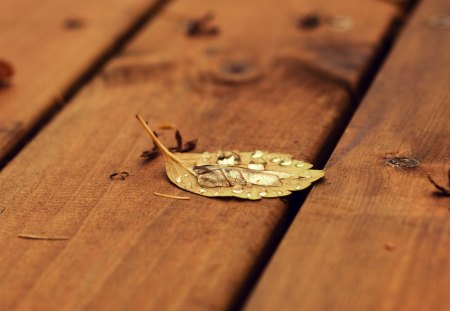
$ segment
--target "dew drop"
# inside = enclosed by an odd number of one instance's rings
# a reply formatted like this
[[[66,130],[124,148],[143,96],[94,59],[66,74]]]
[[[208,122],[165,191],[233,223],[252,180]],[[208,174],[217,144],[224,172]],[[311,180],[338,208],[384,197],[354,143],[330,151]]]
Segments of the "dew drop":
[[[256,151],[252,153],[251,157],[254,159],[260,158],[265,154],[260,150],[256,150]]]
[[[199,190],[200,193],[206,193],[207,191],[207,189],[201,188]]]
[[[288,160],[282,160],[279,164],[283,166],[290,166],[292,164],[292,160],[290,159],[286,159]]]
[[[266,191],[263,191],[258,193],[259,195],[259,196],[263,197],[267,196],[268,193]]]
[[[270,160],[272,161],[270,162],[276,163],[278,163],[283,160],[280,158],[274,158]]]
[[[232,192],[238,194],[243,192],[243,189],[233,189]]]
[[[251,193],[247,193],[247,197],[249,198],[253,195]]]
[[[176,182],[181,183],[182,179],[180,176],[178,176],[175,178]]]
[[[237,165],[241,163],[241,159],[239,155],[237,153],[233,152],[226,152],[219,155],[217,162],[218,164],[225,165]]]
[[[301,189],[301,186],[299,185],[295,187],[298,191],[299,190]]]
[[[219,194],[219,192],[215,192],[214,195],[214,196],[218,196]]]
[[[306,165],[302,162],[299,162],[294,166],[299,167],[303,167]]]
[[[212,155],[208,152],[204,152],[202,155],[202,157],[209,159],[211,156]]]
[[[186,177],[190,176],[188,174],[184,174],[185,178]]]
[[[280,195],[283,193],[280,191],[278,191],[277,194]]]
[[[249,169],[258,170],[263,170],[265,169],[264,164],[260,163],[249,163],[248,166]]]

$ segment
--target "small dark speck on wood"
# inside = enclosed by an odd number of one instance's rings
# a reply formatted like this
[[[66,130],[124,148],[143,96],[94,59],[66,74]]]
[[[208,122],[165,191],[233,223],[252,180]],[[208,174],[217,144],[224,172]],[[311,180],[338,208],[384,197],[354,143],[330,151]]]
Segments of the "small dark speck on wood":
[[[77,30],[83,28],[84,24],[84,23],[81,19],[77,18],[67,18],[64,22],[63,24],[65,29],[72,30]]]
[[[420,165],[420,161],[416,159],[407,157],[388,157],[390,158],[385,158],[385,163],[393,167],[400,168],[414,168]]]
[[[204,16],[190,20],[186,24],[185,31],[186,35],[190,37],[203,36],[214,36],[219,34],[219,27],[211,25],[211,22],[214,18],[214,14],[210,13],[204,14]]]
[[[384,249],[388,251],[392,251],[396,248],[395,247],[394,243],[390,242],[388,242],[384,245]]]
[[[5,208],[1,208],[0,206],[0,214],[1,214],[7,209]]]
[[[300,18],[297,25],[300,29],[307,30],[312,30],[317,28],[321,25],[322,21],[321,17],[317,14],[316,13],[312,13],[310,14],[309,14]]]

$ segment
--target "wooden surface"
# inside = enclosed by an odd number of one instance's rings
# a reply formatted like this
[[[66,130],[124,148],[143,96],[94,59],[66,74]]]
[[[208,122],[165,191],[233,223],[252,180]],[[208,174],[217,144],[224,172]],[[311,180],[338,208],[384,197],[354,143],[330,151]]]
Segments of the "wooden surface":
[[[0,5],[0,58],[8,61],[14,68],[15,74],[9,87],[0,87],[0,164],[7,153],[43,118],[57,106],[64,104],[63,99],[67,92],[76,85],[79,79],[91,69],[104,55],[108,53],[120,38],[128,32],[139,19],[155,6],[156,0],[63,0],[59,1],[51,0],[1,0]]]
[[[419,5],[413,18],[397,42],[394,50],[350,124],[326,167],[326,181],[313,189],[262,277],[245,310],[449,310],[450,246],[449,198],[434,194],[435,190],[428,180],[427,174],[446,187],[449,166],[450,108],[450,50],[449,30],[430,27],[429,22],[437,15],[449,10],[448,2],[441,0],[431,0]],[[421,164],[415,168],[398,168],[386,164],[386,157],[403,156],[419,160]]]
[[[174,2],[146,28],[132,44],[106,67],[0,174],[0,202],[4,210],[0,217],[0,309],[11,310],[223,310],[231,306],[286,215],[287,206],[279,199],[252,202],[207,199],[186,193],[170,184],[165,175],[160,158],[145,164],[139,154],[152,146],[134,117],[137,112],[144,115],[152,125],[168,122],[177,124],[186,138],[199,138],[198,151],[222,149],[245,149],[280,150],[314,162],[320,154],[324,144],[336,131],[350,111],[350,97],[340,80],[351,86],[371,61],[397,12],[393,5],[374,1],[370,8],[356,1],[317,2],[315,9],[335,14],[352,14],[356,26],[345,32],[327,27],[306,33],[296,28],[298,14],[311,9],[311,4],[271,1],[215,1],[206,5],[204,1],[191,0]],[[304,40],[323,46],[331,37],[336,44],[353,47],[360,57],[357,65],[348,67],[349,76],[329,74],[315,65],[328,61],[331,51],[325,54],[309,50],[307,56]],[[187,22],[208,12],[215,14],[212,24],[221,29],[217,36],[186,36],[185,29]],[[18,239],[17,234],[68,236],[70,240],[46,241]],[[153,196],[152,191],[191,197],[187,202]],[[109,180],[109,174],[125,170],[131,175],[124,180]],[[172,133],[166,132],[160,136],[169,145],[174,142]],[[347,54],[340,53],[333,66],[341,66]]]

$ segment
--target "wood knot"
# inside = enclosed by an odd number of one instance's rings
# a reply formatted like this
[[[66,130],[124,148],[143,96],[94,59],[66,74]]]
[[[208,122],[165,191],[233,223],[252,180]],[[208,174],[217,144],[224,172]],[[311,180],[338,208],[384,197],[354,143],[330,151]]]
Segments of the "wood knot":
[[[262,77],[262,73],[256,65],[256,64],[241,60],[231,61],[220,64],[216,71],[212,71],[212,78],[215,82],[232,85],[246,83],[251,82],[257,80]]]
[[[420,165],[420,161],[416,159],[407,157],[389,157],[385,159],[385,163],[393,167],[402,168],[414,168]]]

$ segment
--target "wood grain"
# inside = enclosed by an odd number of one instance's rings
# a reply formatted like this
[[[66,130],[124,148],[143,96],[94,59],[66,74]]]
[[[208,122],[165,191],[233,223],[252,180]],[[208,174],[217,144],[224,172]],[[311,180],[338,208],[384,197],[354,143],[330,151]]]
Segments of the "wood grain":
[[[450,77],[449,30],[430,27],[429,22],[449,9],[448,2],[441,0],[431,0],[421,3],[366,98],[362,103],[326,167],[326,181],[313,189],[260,281],[245,310],[449,310],[450,256],[449,198],[435,194],[435,189],[427,179],[427,174],[446,186],[449,164]],[[421,164],[416,169],[386,165],[386,160],[394,156],[401,156],[419,160]]]
[[[304,50],[294,47],[306,38],[315,39],[311,34],[304,34],[296,28],[296,13],[301,11],[304,2],[290,3],[271,0],[233,1],[215,1],[206,5],[204,1],[190,0],[173,3],[120,55],[105,68],[0,174],[0,203],[6,208],[0,217],[0,310],[223,310],[229,307],[287,212],[287,206],[278,199],[253,202],[208,199],[184,192],[171,184],[166,178],[161,157],[145,164],[139,156],[142,151],[150,148],[151,144],[134,117],[136,113],[144,115],[152,126],[167,122],[177,124],[186,139],[199,138],[197,151],[224,149],[241,150],[280,150],[314,162],[327,139],[333,135],[341,120],[351,110],[349,95],[341,84],[303,60]],[[317,32],[317,43],[331,38],[351,44],[358,50],[360,41],[371,47],[363,63],[367,67],[397,11],[384,3],[374,2],[371,10],[357,1],[342,1],[326,8],[332,12],[339,7],[353,13],[360,26],[343,33],[326,28]],[[208,12],[216,14],[211,23],[220,29],[216,36],[186,36],[186,24]],[[18,239],[17,234],[72,237],[69,241],[42,241]],[[152,192],[188,196],[190,200],[179,201],[155,196]],[[130,175],[124,180],[109,180],[110,173],[126,170]],[[167,145],[174,144],[173,133],[166,131],[159,136]],[[352,70],[356,74],[362,68],[355,66]]]
[[[54,108],[63,104],[63,97],[116,43],[124,35],[131,29],[133,25],[155,5],[156,0],[98,0],[94,1],[86,0],[42,0],[38,2],[31,0],[1,0],[0,5],[0,58],[8,61],[14,68],[15,74],[9,87],[0,87],[0,161],[33,126]]]

